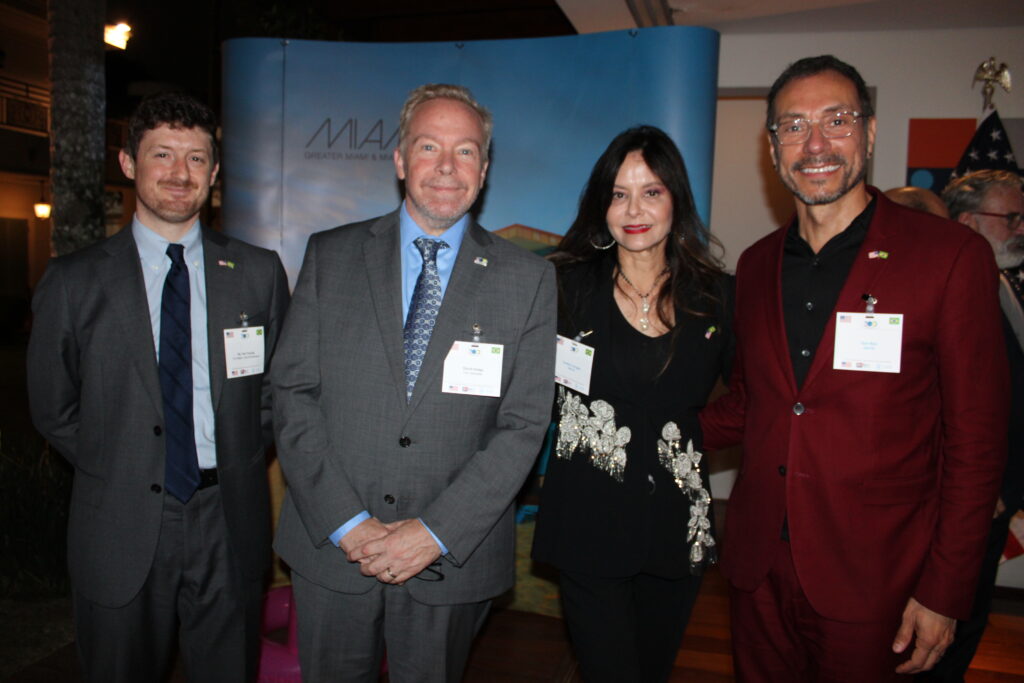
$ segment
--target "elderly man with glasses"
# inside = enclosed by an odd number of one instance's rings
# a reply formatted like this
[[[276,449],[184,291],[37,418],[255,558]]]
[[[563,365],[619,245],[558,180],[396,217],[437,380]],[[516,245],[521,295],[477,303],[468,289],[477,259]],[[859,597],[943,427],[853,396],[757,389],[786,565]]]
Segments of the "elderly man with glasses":
[[[775,82],[768,97],[767,138],[775,168],[795,199],[795,218],[745,251],[738,264],[735,319],[737,356],[729,394],[702,412],[705,449],[744,444],[743,462],[729,502],[721,566],[731,585],[731,619],[737,678],[742,681],[889,681],[933,667],[952,639],[955,620],[969,615],[984,541],[1004,463],[1007,411],[1006,358],[1000,338],[996,267],[984,239],[953,222],[898,206],[864,181],[875,141],[876,121],[864,81],[853,67],[829,55],[794,62]]]
[[[1000,270],[1000,302],[1003,315],[1003,335],[1010,368],[1010,386],[1011,390],[1007,469],[994,511],[970,618],[957,624],[955,640],[940,663],[931,671],[920,677],[929,681],[962,682],[986,628],[999,561],[1008,536],[1010,519],[1022,505],[1024,494],[1024,265],[1024,226],[1022,222],[1024,199],[1021,177],[1011,171],[985,170],[967,174],[951,182],[944,190],[943,197],[953,218],[975,230],[989,242]]]

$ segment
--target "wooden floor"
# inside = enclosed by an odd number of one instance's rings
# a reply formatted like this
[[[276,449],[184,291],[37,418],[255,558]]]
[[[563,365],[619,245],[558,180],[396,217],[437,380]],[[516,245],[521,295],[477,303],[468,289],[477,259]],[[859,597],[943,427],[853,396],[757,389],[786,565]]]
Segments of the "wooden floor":
[[[525,683],[531,681],[561,683],[581,683],[581,679],[567,642],[563,623],[560,619],[506,609],[495,609],[474,647],[464,683]],[[730,646],[726,584],[714,566],[707,574],[691,620],[678,655],[671,680],[692,683],[718,683],[733,680]],[[990,625],[967,678],[967,683],[1024,682],[1024,617],[993,613]],[[20,683],[76,683],[81,680],[73,643],[14,676],[11,680]],[[179,667],[172,679],[172,683],[185,682]]]
[[[537,681],[575,683],[582,681],[566,640],[563,622],[555,618],[508,610],[495,610],[474,648],[464,683],[492,683]],[[675,664],[671,680],[692,683],[718,683],[734,680],[730,649],[727,587],[715,566],[707,574]],[[1024,682],[1024,616],[993,614],[981,645],[966,679],[966,683]]]

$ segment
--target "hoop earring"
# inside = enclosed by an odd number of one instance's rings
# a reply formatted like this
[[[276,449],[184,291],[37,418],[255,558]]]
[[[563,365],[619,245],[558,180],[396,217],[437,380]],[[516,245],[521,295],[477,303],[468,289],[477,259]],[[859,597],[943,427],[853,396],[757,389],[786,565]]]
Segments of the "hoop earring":
[[[592,247],[598,250],[607,250],[616,244],[614,237],[611,237],[610,242],[606,245],[602,246],[597,244],[593,239],[589,240]]]

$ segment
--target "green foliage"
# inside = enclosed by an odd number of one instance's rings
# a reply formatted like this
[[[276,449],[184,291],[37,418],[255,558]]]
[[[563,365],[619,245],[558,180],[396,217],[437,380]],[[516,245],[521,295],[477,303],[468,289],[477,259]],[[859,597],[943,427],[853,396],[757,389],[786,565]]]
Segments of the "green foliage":
[[[72,470],[64,460],[36,435],[18,435],[13,437],[9,434],[0,435],[0,598],[48,597],[67,594],[69,587],[66,564],[66,535],[72,476]]]

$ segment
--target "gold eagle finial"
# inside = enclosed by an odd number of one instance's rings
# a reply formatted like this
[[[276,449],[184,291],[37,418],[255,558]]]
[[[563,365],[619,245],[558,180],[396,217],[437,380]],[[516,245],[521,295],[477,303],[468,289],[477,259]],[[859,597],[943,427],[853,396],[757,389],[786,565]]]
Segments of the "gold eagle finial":
[[[1001,63],[997,66],[995,58],[991,57],[978,66],[974,75],[972,86],[979,81],[983,83],[982,92],[984,99],[983,112],[993,108],[992,99],[996,83],[1008,93],[1011,89],[1011,76],[1007,63]]]

